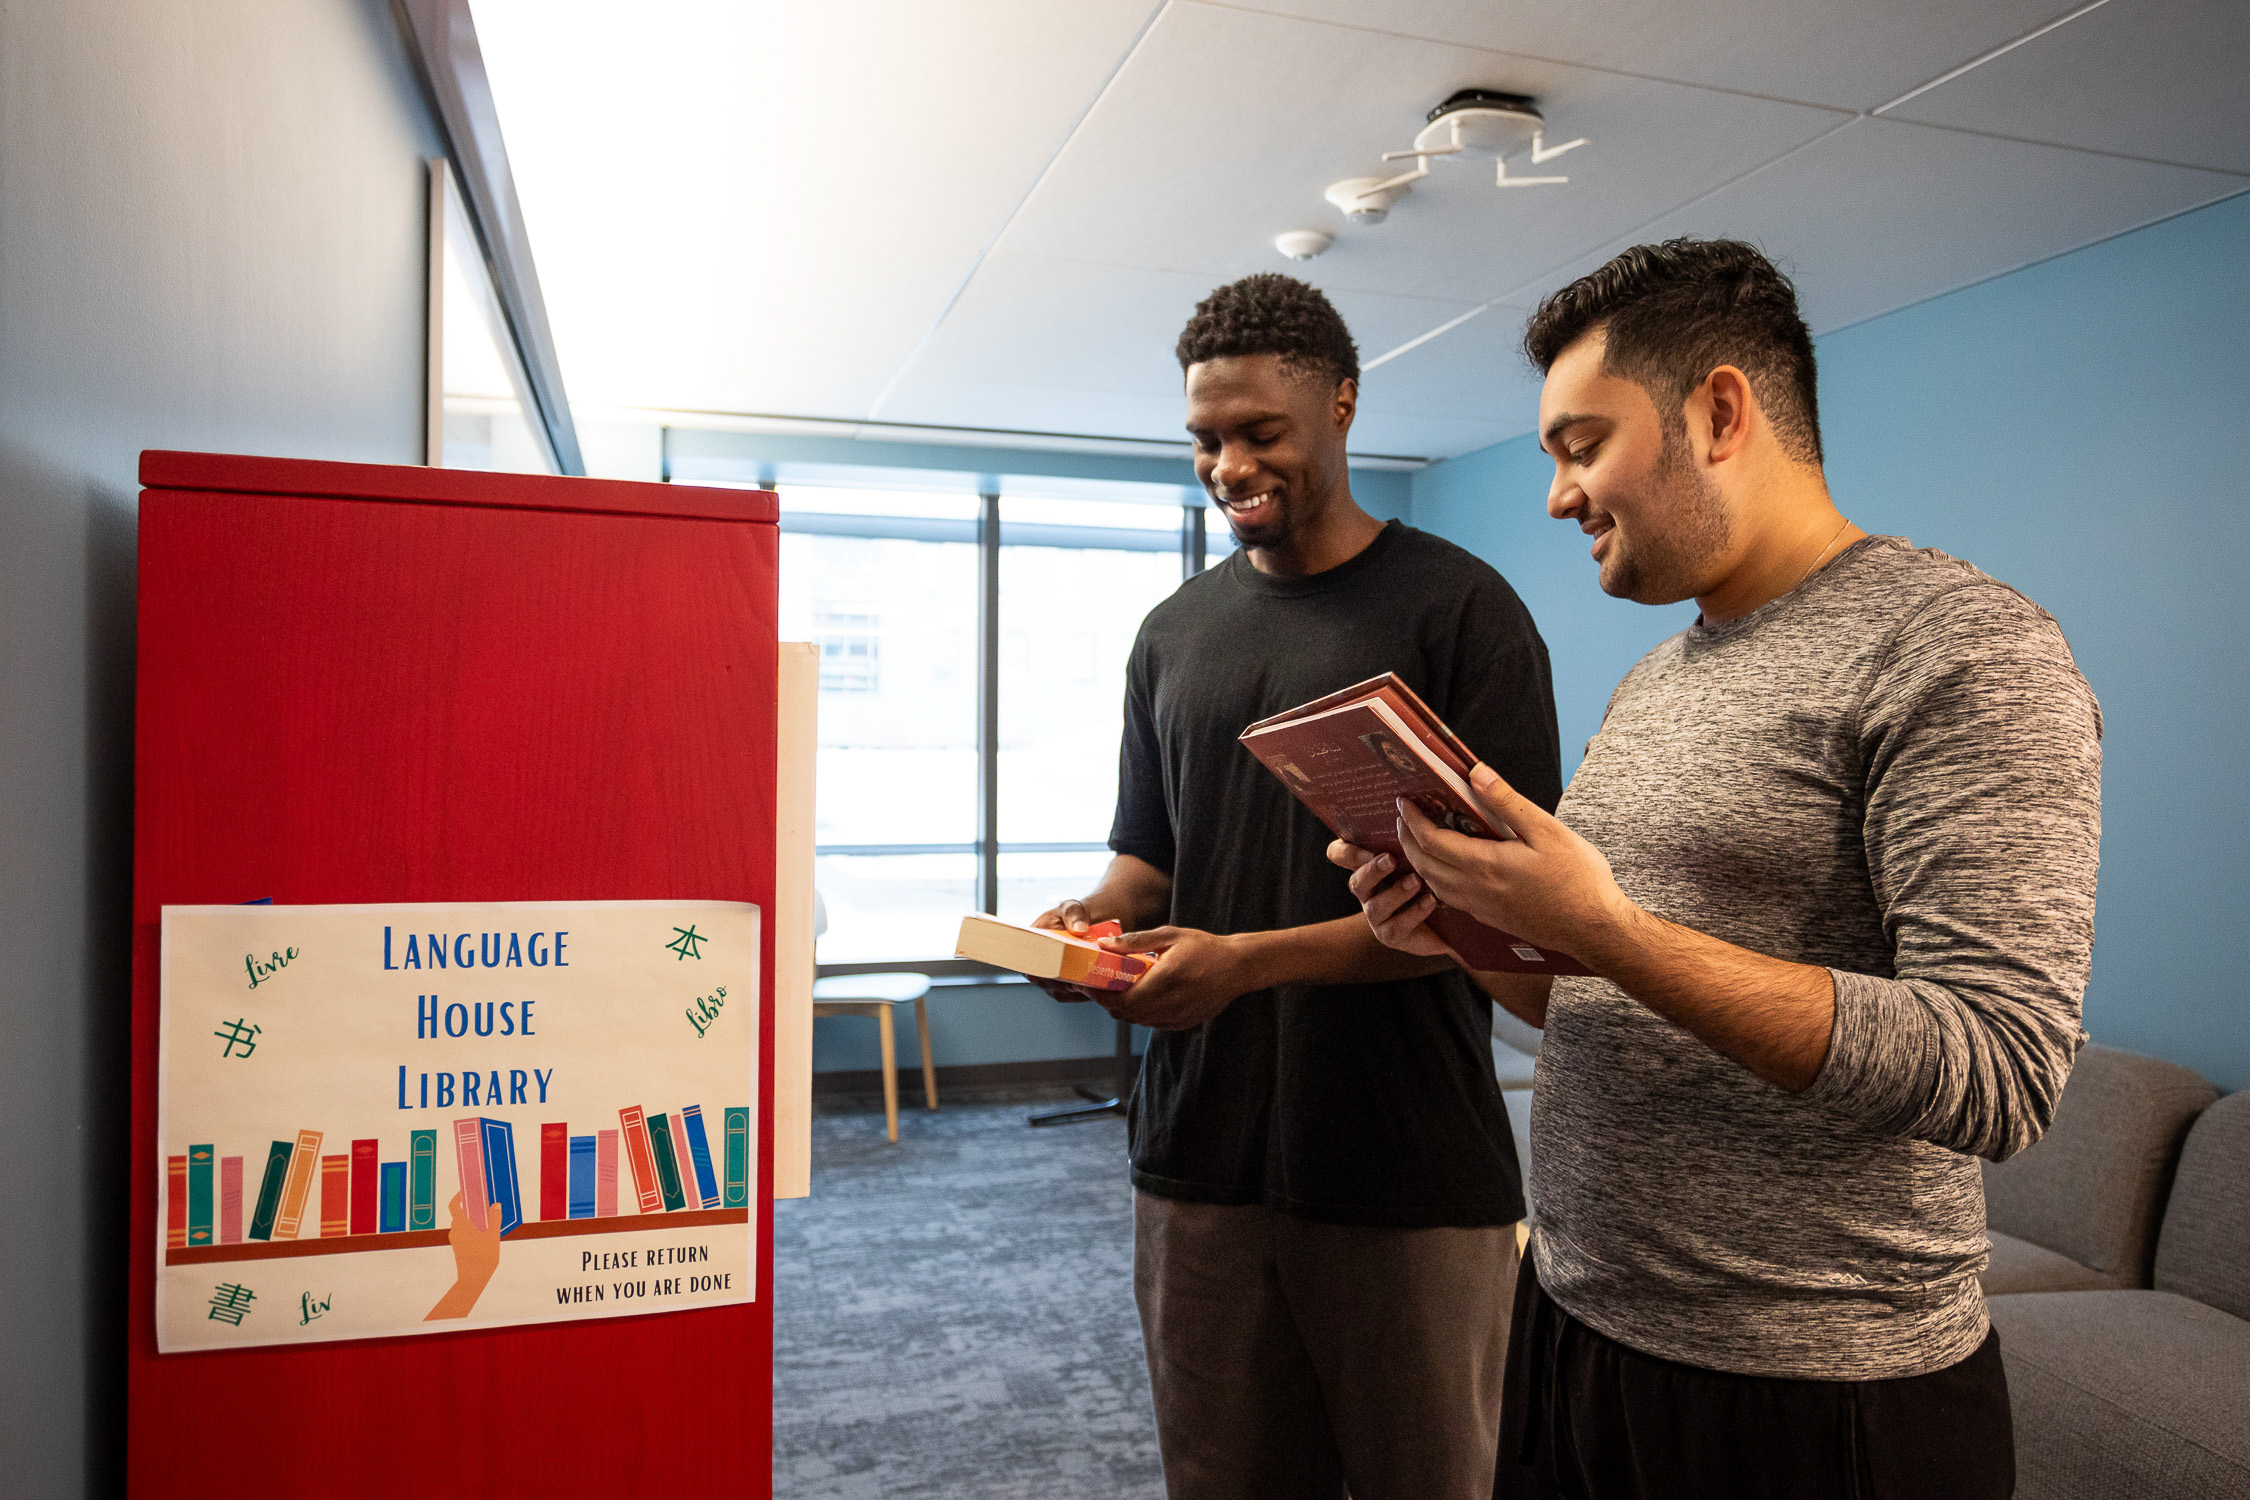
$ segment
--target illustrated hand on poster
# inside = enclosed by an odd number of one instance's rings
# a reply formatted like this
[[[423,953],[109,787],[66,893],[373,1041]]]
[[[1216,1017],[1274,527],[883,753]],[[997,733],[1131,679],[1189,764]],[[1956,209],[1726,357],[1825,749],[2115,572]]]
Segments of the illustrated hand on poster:
[[[456,1279],[452,1287],[426,1315],[424,1321],[467,1316],[497,1269],[500,1257],[501,1207],[496,1202],[488,1206],[485,1228],[479,1228],[464,1215],[461,1194],[455,1193],[448,1203],[450,1226],[448,1237],[455,1261]]]

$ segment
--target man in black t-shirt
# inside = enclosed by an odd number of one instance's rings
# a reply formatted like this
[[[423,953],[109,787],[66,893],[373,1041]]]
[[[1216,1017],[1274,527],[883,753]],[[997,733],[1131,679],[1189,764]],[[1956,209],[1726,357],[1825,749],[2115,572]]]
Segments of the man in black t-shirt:
[[[1132,991],[1114,995],[1049,984],[1059,999],[1097,999],[1118,1017],[1156,1027],[1131,1107],[1135,1274],[1168,1489],[1175,1500],[1281,1497],[1434,1500],[1490,1494],[1521,1198],[1516,1155],[1491,1063],[1491,1004],[1448,963],[1384,950],[1326,857],[1330,833],[1235,740],[1247,724],[1385,671],[1395,672],[1512,784],[1551,808],[1561,792],[1547,652],[1522,603],[1494,570],[1445,540],[1367,515],[1350,494],[1345,447],[1357,400],[1358,355],[1342,322],[1321,293],[1282,275],[1256,275],[1218,290],[1200,305],[1179,342],[1198,477],[1226,515],[1241,549],[1155,608],[1143,624],[1129,663],[1113,860],[1096,890],[1039,918],[1073,931],[1113,917],[1130,930],[1117,946],[1164,955]]]

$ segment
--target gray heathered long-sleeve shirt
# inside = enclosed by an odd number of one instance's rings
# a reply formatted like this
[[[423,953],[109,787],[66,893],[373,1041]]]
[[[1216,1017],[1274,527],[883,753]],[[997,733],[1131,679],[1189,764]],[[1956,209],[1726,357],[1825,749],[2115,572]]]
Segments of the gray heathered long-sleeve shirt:
[[[1857,1380],[1923,1374],[1967,1357],[1988,1330],[1977,1276],[1988,1258],[1979,1157],[2004,1158],[2041,1135],[2084,1037],[2079,1011],[2090,964],[2099,834],[2100,711],[2051,616],[1969,564],[1891,537],[1866,537],[1797,590],[1734,622],[1693,626],[1657,647],[1625,676],[1557,815],[1606,854],[1626,895],[1654,914],[1760,953],[1831,969],[1837,1006],[1828,1057],[1812,1086],[1792,1096],[1597,979],[1559,979],[1550,1002],[1532,1109],[1536,1271],[1549,1294],[1575,1317],[1636,1350],[1694,1366],[1760,1376]]]

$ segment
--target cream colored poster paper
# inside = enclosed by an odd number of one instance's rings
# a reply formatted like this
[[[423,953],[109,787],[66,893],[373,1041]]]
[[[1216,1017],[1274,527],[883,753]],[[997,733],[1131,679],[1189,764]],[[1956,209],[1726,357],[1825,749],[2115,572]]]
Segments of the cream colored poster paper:
[[[165,1353],[658,1313],[754,1300],[759,909],[738,903],[678,901],[281,906],[173,906],[162,911],[157,1338]],[[486,1183],[484,1225],[463,1182]]]

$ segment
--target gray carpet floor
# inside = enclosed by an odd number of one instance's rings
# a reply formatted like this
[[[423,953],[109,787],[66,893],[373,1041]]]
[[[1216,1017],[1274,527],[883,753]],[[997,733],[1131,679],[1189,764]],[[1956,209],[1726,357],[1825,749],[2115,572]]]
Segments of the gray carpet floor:
[[[886,1143],[879,1099],[816,1099],[812,1197],[775,1204],[775,1492],[778,1500],[1049,1500],[1161,1500],[1163,1487],[1130,1277],[1131,1203],[1121,1119],[1033,1130],[1023,1123],[1028,1110],[1078,1102],[1063,1089],[957,1090],[934,1115],[919,1108],[918,1089],[902,1089],[901,1142]]]

